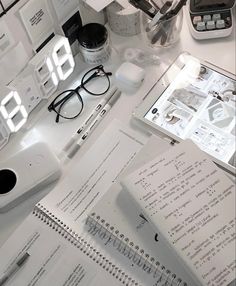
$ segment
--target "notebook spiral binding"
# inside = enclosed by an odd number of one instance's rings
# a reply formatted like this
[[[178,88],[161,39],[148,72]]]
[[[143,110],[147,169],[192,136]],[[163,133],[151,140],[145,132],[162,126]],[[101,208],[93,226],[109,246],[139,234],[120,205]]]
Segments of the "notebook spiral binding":
[[[33,210],[33,214],[41,220],[42,222],[47,224],[51,228],[62,236],[73,245],[76,247],[110,274],[112,275],[122,283],[126,286],[142,286],[138,282],[133,279],[126,273],[118,267],[98,251],[93,246],[88,243],[60,220],[38,203]]]
[[[158,261],[145,252],[141,249],[131,241],[112,226],[99,216],[93,213],[86,219],[86,224],[88,228],[89,233],[94,236],[98,236],[103,242],[104,240],[105,245],[109,244],[113,244],[113,247],[117,249],[121,254],[125,256],[149,274],[154,276],[153,277],[156,281],[155,285],[172,286],[188,286],[186,282],[182,281],[182,279],[178,277]]]

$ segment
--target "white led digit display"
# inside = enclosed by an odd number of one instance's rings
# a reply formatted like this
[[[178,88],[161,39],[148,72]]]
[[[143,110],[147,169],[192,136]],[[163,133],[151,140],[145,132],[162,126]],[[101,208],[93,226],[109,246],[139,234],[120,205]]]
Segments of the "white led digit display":
[[[54,69],[51,59],[48,57],[47,56],[46,63],[51,76],[53,84],[56,86],[58,85],[58,79],[56,73],[55,74]]]
[[[52,95],[56,91],[58,84],[60,80],[64,80],[73,72],[75,64],[74,60],[68,39],[66,37],[55,35],[53,39],[41,50],[33,57],[29,63],[32,67],[33,65],[41,90],[43,91],[44,97],[48,97]]]
[[[73,55],[72,57],[70,46],[68,40],[65,38],[61,38],[61,39],[54,47],[52,53],[52,57],[58,73],[60,80],[65,80],[72,72],[74,68],[75,63],[74,62]]]
[[[23,126],[26,121],[28,116],[27,112],[25,108],[22,104],[21,99],[19,95],[16,91],[10,91],[8,95],[7,95],[1,100],[0,107],[0,111],[8,126],[11,132],[16,132]]]

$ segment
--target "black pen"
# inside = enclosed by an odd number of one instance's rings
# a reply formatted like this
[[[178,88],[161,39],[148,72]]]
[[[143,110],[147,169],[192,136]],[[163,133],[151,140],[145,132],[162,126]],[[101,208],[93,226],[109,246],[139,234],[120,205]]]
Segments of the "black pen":
[[[164,14],[165,16],[165,14],[168,10],[171,7],[172,3],[171,1],[166,1],[166,2],[160,9],[153,18],[148,25],[146,29],[147,33],[148,32],[152,29],[151,28],[158,24],[159,21]]]
[[[158,11],[160,10],[159,6],[156,4],[154,0],[149,0],[155,9]]]
[[[150,17],[153,18],[158,11],[147,1],[145,0],[129,0],[129,3],[138,9],[142,10],[142,11]]]
[[[151,44],[155,44],[160,38],[162,38],[166,40],[167,37],[166,32],[166,26],[168,25],[168,21],[167,23],[163,22],[165,23],[160,23],[159,28],[158,26],[158,31],[154,34],[151,40]],[[162,39],[161,45],[163,45],[163,41]]]
[[[177,15],[184,5],[186,4],[187,0],[181,0],[176,4],[175,8],[172,9],[162,16],[159,21],[160,25],[160,27],[156,34],[152,37],[151,43],[154,44],[161,38],[161,45],[164,45],[167,39],[167,36],[166,31],[171,24],[168,20]]]
[[[186,4],[187,0],[180,0],[177,4],[175,8],[172,9],[162,16],[160,20],[163,21],[167,20],[177,15],[184,5]]]

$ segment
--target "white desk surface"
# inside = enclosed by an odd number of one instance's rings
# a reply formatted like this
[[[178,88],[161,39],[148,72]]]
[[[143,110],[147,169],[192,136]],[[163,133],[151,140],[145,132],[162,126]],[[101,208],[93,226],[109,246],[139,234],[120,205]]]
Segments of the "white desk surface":
[[[44,141],[58,155],[65,144],[78,128],[88,115],[96,104],[100,99],[89,96],[85,99],[85,107],[81,116],[75,120],[71,120],[58,124],[55,123],[55,113],[49,113],[45,107],[40,119],[31,128],[12,137],[10,141],[0,152],[0,161],[4,160],[17,151],[37,141]],[[182,28],[180,41],[172,47],[152,50],[152,52],[159,56],[162,62],[166,64],[171,63],[176,56],[183,51],[187,51],[194,55],[210,62],[234,74],[236,67],[236,54],[235,31],[227,38],[215,39],[200,41],[193,39],[190,33],[184,17],[183,29]],[[65,176],[86,150],[95,142],[98,137],[113,118],[117,118],[125,123],[130,124],[131,113],[134,108],[140,101],[156,80],[161,73],[161,66],[150,66],[146,68],[146,76],[144,82],[137,92],[133,94],[123,93],[119,100],[96,129],[91,135],[81,149],[76,155],[71,162],[66,165],[62,166],[63,173],[61,179]],[[34,205],[54,187],[50,186],[46,189],[42,190],[14,208],[5,213],[0,213],[0,247],[4,242],[14,230],[32,210]],[[140,36],[125,38],[113,34],[111,43],[115,46],[117,51],[121,50],[126,47],[143,47]],[[83,64],[69,79],[61,88],[76,85],[76,79],[86,66]],[[107,64],[107,71],[109,68],[114,71],[122,62],[117,58],[112,65]]]

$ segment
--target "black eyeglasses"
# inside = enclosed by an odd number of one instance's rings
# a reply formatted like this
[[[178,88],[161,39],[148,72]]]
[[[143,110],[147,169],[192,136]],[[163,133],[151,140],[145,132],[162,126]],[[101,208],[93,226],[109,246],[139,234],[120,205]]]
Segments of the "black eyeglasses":
[[[74,89],[69,89],[62,92],[58,95],[56,97],[51,103],[48,107],[49,112],[53,111],[57,114],[56,117],[56,122],[59,122],[59,118],[61,117],[65,119],[73,119],[79,116],[83,109],[84,105],[83,100],[79,92],[81,88],[88,93],[94,96],[99,96],[105,94],[109,90],[110,86],[110,81],[109,77],[113,74],[110,72],[106,72],[102,64],[91,69],[84,74],[81,80],[81,84]],[[96,78],[96,84],[92,82]]]

